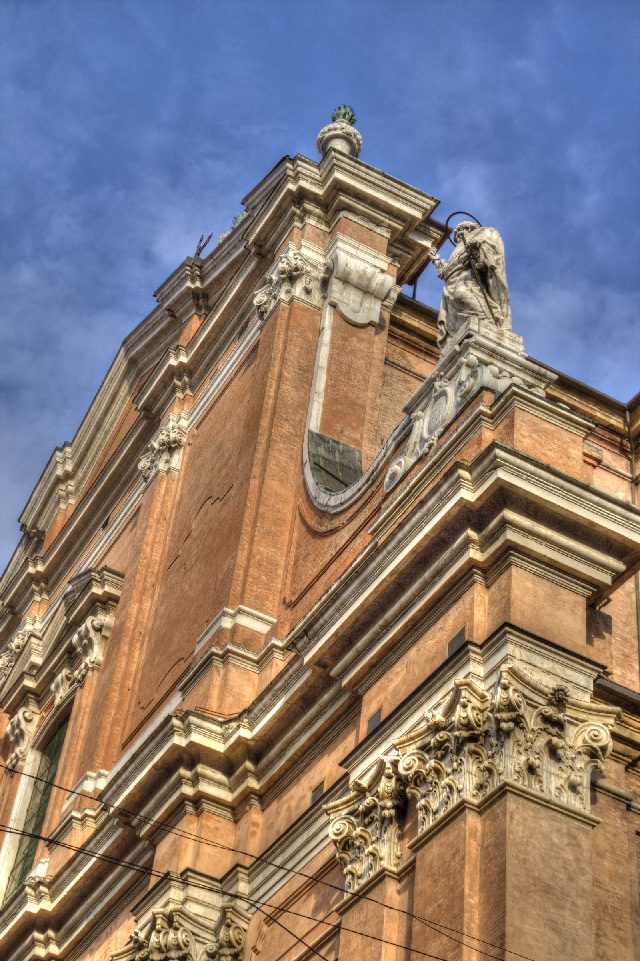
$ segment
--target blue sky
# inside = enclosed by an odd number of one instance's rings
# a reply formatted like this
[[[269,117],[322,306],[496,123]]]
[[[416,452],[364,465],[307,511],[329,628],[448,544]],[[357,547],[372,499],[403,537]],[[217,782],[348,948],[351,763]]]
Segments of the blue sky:
[[[4,433],[1,486],[0,567],[20,536],[16,520],[54,446],[71,439],[122,339],[154,307],[152,292],[207,232],[219,236],[241,208],[241,199],[284,154],[303,153],[316,159],[315,136],[338,102],[353,104],[364,141],[362,159],[442,199],[439,216],[462,207],[503,232],[515,329],[524,336],[527,352],[624,401],[639,389],[640,188],[636,162],[640,152],[640,4],[623,0],[507,0],[393,0],[236,0],[111,0],[4,0],[0,7],[2,124],[0,275],[4,297],[0,387]],[[440,285],[428,270],[419,285],[420,298],[437,305]]]

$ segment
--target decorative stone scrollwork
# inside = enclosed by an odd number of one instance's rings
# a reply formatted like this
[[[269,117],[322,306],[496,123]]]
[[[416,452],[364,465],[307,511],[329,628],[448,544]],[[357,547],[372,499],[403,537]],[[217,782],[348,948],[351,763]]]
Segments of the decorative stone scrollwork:
[[[112,612],[102,611],[98,608],[81,626],[72,637],[72,646],[80,656],[81,660],[79,665],[73,673],[73,677],[78,684],[82,685],[88,673],[99,668],[103,662],[104,644],[109,635],[113,621]]]
[[[324,807],[330,818],[329,835],[337,849],[337,859],[344,868],[346,890],[351,893],[382,868],[397,870],[400,866],[405,797],[416,801],[418,837],[462,803],[478,807],[497,791],[508,788],[577,815],[589,816],[591,774],[601,768],[612,746],[608,725],[590,716],[585,702],[570,702],[567,688],[559,684],[544,692],[519,684],[517,670],[504,668],[495,684],[487,689],[472,679],[457,680],[442,712],[429,711],[415,728],[393,742],[396,755],[379,759],[366,783],[355,781],[346,797]]]
[[[246,924],[240,921],[235,912],[227,908],[224,913],[223,919],[217,930],[214,940],[203,948],[198,961],[242,961],[246,939]]]
[[[0,689],[12,671],[19,655],[26,646],[29,639],[32,635],[41,638],[41,633],[37,620],[27,620],[24,625],[13,635],[0,655]]]
[[[397,870],[400,864],[402,832],[400,817],[404,809],[405,797],[404,788],[397,771],[397,761],[381,759],[367,782],[354,781],[350,792],[345,798],[327,805],[325,809],[331,819],[329,834],[337,849],[337,858],[344,868],[347,892],[353,892],[381,869]]]
[[[492,696],[473,682],[459,681],[447,717],[439,717],[437,729],[432,718],[426,719],[419,728],[394,743],[400,753],[398,772],[406,785],[407,794],[417,799],[419,831],[424,831],[458,801],[479,802],[498,786],[508,784],[523,788],[565,808],[587,814],[590,806],[589,786],[591,771],[599,768],[611,745],[610,733],[602,723],[581,720],[568,714],[568,690],[558,685],[549,691],[544,704],[530,704],[506,669],[501,675]]]
[[[74,674],[65,666],[56,676],[50,686],[50,690],[53,695],[55,708],[65,698],[75,680]]]
[[[395,300],[399,289],[394,284],[393,277],[383,268],[378,260],[372,260],[368,252],[356,245],[347,245],[344,240],[337,243],[328,256],[326,270],[328,281],[327,296],[329,303],[336,307],[342,317],[354,326],[365,327],[371,324],[375,326],[378,322],[382,305],[386,302],[390,307]]]
[[[264,322],[278,302],[290,300],[295,295],[310,301],[318,290],[320,281],[320,272],[316,265],[290,244],[286,252],[279,257],[273,269],[265,277],[265,283],[256,293],[253,300],[260,321]]]
[[[405,407],[412,420],[412,430],[403,454],[393,462],[385,478],[385,490],[389,491],[419,458],[427,456],[445,430],[470,399],[482,389],[488,389],[500,396],[511,384],[525,389],[542,396],[553,377],[541,367],[518,353],[510,351],[480,334],[472,333],[456,346],[454,350],[442,356],[436,368]]]
[[[191,929],[192,925],[184,919],[182,912],[166,908],[154,909],[151,920],[141,929],[135,929],[123,949],[111,953],[112,961],[242,961],[246,937],[247,920],[229,904],[222,908],[221,916],[214,932],[210,932],[210,939],[203,943],[201,922],[192,921],[196,929],[201,928],[198,935]]]
[[[7,767],[13,771],[20,762],[24,761],[36,727],[38,712],[31,706],[26,706],[19,709],[9,722],[6,732],[10,742],[12,750],[7,760]]]
[[[196,961],[191,933],[180,921],[177,915],[170,910],[160,909],[154,911],[146,931],[135,928],[123,950],[112,953],[112,958],[122,961]]]
[[[159,472],[167,473],[170,469],[177,470],[181,467],[183,450],[187,442],[188,422],[186,413],[182,412],[178,415],[171,415],[149,444],[138,465],[145,482],[149,481]]]

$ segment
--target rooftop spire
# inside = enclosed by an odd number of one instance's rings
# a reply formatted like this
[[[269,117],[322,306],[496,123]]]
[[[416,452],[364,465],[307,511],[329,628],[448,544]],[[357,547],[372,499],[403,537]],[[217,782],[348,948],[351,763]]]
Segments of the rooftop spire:
[[[317,138],[317,146],[323,158],[331,148],[353,157],[359,157],[362,145],[362,137],[354,125],[356,121],[356,116],[352,107],[347,104],[341,104],[332,112],[332,122],[321,129]]]

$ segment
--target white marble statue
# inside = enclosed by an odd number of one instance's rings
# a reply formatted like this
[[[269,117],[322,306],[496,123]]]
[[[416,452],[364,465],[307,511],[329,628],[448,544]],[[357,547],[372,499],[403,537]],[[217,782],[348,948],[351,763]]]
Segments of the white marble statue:
[[[439,275],[445,282],[438,319],[438,344],[442,347],[449,338],[454,338],[474,320],[479,329],[490,327],[506,330],[511,330],[511,316],[505,267],[504,246],[499,232],[494,228],[481,226],[469,221],[463,221],[455,227],[453,238],[456,246],[448,261],[443,260],[433,247],[430,255]]]

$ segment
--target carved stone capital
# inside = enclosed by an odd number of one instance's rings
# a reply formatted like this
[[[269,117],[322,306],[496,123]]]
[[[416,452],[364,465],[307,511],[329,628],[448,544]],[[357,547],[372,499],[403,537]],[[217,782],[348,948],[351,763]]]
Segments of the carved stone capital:
[[[112,961],[242,961],[250,916],[235,899],[232,891],[223,891],[220,881],[186,868],[180,875],[171,872],[163,877],[133,908],[136,926],[125,947],[111,954]],[[246,878],[236,883],[246,891]]]
[[[344,868],[347,892],[353,892],[381,869],[397,870],[400,865],[402,832],[401,819],[405,803],[404,785],[398,775],[396,760],[381,758],[367,782],[354,781],[348,796],[326,806],[325,810],[331,819],[329,834],[337,849],[337,859]]]
[[[11,745],[11,752],[7,760],[7,767],[12,770],[20,763],[25,760],[26,754],[36,729],[38,712],[34,706],[30,705],[19,709],[9,722],[6,732]]]
[[[166,473],[170,470],[179,470],[181,466],[183,450],[187,442],[188,420],[186,413],[182,412],[177,415],[170,415],[169,419],[158,431],[148,446],[137,466],[142,473],[145,483],[149,481],[159,472]]]
[[[602,768],[603,758],[612,750],[609,729],[600,721],[586,719],[583,705],[574,713],[569,705],[567,688],[559,685],[547,690],[546,695],[535,699],[520,689],[510,669],[504,669],[493,690],[484,691],[479,685],[458,681],[446,712],[435,727],[430,719],[394,743],[399,753],[398,772],[406,787],[407,796],[417,799],[418,833],[424,832],[458,802],[478,803],[499,786],[511,785],[571,811],[588,815],[590,808],[590,778],[593,770]]]
[[[253,300],[260,321],[263,323],[279,302],[288,302],[295,296],[319,307],[321,270],[318,262],[314,261],[309,251],[289,245],[284,253],[279,256],[271,271],[265,275],[265,284],[257,290]]]
[[[416,805],[417,834],[409,843],[410,848],[454,811],[469,805],[479,810],[504,791],[518,792],[530,801],[591,823],[591,779],[612,749],[611,732],[619,711],[590,701],[595,671],[587,664],[579,665],[570,654],[566,659],[527,638],[506,635],[485,652],[469,649],[466,675],[440,688],[436,680],[429,696],[430,707],[403,734],[394,738],[383,756],[373,760],[364,779],[352,781],[348,794],[324,807],[330,821],[328,832],[345,873],[345,890],[352,893],[382,869],[397,871],[401,868],[403,833],[408,805]]]

